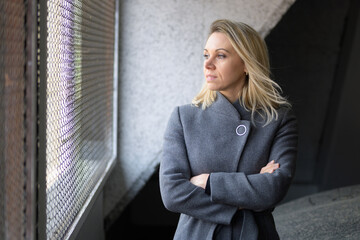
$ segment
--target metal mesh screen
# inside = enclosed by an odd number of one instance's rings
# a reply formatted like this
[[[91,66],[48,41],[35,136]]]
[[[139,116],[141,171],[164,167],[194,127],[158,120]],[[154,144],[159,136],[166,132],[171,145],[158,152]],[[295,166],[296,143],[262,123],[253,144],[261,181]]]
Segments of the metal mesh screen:
[[[25,5],[23,0],[1,0],[0,3],[0,239],[24,239],[25,229],[25,157],[25,147],[24,137],[25,133],[24,120],[24,112],[25,106],[24,99],[25,77],[24,79],[25,59]]]
[[[46,231],[47,239],[60,239],[64,237],[108,165],[113,160],[115,151],[114,140],[114,32],[115,20],[115,0],[102,1],[94,0],[48,0],[47,5],[47,69],[46,92],[46,188]]]

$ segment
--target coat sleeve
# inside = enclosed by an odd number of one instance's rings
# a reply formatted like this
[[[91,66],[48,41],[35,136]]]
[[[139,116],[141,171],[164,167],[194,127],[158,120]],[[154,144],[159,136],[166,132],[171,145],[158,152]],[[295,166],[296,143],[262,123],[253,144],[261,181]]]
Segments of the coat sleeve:
[[[225,204],[212,202],[209,195],[202,189],[192,184],[189,180],[192,176],[187,154],[186,145],[185,145],[183,129],[180,118],[178,106],[173,112],[168,123],[164,136],[162,159],[160,163],[160,170],[159,175],[161,197],[165,207],[171,211],[181,213],[203,220],[219,224],[230,224],[231,220],[237,209],[236,207]]]
[[[242,172],[226,173],[211,173],[210,183],[211,191],[211,200],[215,202],[237,206],[240,208],[248,209],[256,211],[260,211],[275,207],[275,205],[283,199],[289,187],[295,171],[295,165],[297,153],[297,142],[298,140],[296,119],[289,109],[285,114],[278,129],[272,144],[268,161],[274,160],[281,165],[274,173],[270,173],[246,175]]]

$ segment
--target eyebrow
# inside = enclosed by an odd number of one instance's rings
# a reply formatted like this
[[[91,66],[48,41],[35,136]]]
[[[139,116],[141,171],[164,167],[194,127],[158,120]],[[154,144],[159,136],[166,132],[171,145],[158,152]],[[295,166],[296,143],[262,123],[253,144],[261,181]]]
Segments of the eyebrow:
[[[230,53],[231,52],[226,49],[222,48],[219,48],[215,50],[216,52],[222,50],[226,51],[226,52]],[[209,50],[205,49],[203,50],[207,51]]]

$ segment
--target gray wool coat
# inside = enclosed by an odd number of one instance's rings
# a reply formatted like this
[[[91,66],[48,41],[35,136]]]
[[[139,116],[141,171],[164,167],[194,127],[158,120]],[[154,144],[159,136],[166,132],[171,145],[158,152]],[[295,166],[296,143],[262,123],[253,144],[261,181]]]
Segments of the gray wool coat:
[[[282,200],[288,189],[294,174],[297,151],[297,121],[289,108],[280,108],[278,119],[265,126],[263,120],[259,115],[255,115],[255,125],[251,121],[251,113],[242,108],[239,113],[235,107],[221,94],[217,93],[216,101],[205,110],[189,104],[174,108],[170,118],[164,136],[163,149],[159,175],[161,196],[165,207],[170,211],[181,213],[174,239],[191,240],[213,239],[216,227],[234,224],[234,216],[238,217],[236,221],[241,233],[238,239],[274,239],[278,238],[273,218],[271,213],[276,204]],[[192,177],[204,173],[210,173],[210,183],[211,193],[207,194],[203,189],[194,185],[188,180]],[[259,174],[260,170],[272,159],[281,165],[274,173]]]

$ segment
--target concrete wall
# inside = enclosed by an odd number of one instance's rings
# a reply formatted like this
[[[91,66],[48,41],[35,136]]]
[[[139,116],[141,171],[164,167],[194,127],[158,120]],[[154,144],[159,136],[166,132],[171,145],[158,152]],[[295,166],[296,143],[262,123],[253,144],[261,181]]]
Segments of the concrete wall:
[[[162,140],[163,133],[170,113],[176,105],[190,103],[192,99],[199,90],[203,82],[202,71],[202,50],[205,43],[208,29],[211,22],[219,18],[227,18],[248,23],[265,36],[279,20],[289,7],[296,0],[225,0],[221,1],[207,0],[194,1],[190,0],[179,1],[175,0],[123,0],[120,7],[120,33],[119,132],[119,143],[117,164],[104,189],[104,213],[109,223],[116,218],[123,209],[155,171],[160,159]]]

